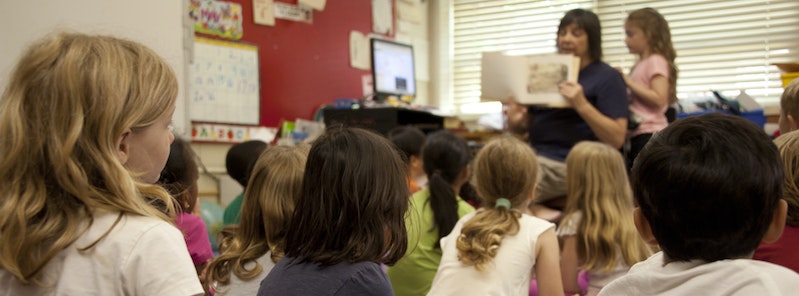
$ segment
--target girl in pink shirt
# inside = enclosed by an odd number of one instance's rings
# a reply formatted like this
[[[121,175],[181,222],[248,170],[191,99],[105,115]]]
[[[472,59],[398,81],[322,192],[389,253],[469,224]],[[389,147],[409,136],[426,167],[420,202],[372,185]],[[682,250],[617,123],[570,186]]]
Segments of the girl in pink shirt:
[[[676,102],[676,87],[677,69],[674,62],[676,54],[671,41],[669,25],[662,15],[652,8],[642,8],[630,13],[625,23],[626,43],[630,53],[637,54],[640,58],[633,67],[629,75],[623,75],[628,88],[628,96],[630,103],[630,115],[628,135],[629,145],[626,151],[628,167],[631,167],[633,161],[653,133],[665,128],[668,124],[665,113],[669,105]]]
[[[175,218],[175,224],[182,232],[190,255],[199,277],[209,260],[213,258],[213,252],[205,223],[200,216],[192,214],[195,210],[198,202],[198,190],[197,181],[199,177],[199,173],[196,155],[188,142],[176,136],[170,147],[170,152],[165,166],[161,173],[158,183],[169,191],[179,205],[179,212]]]

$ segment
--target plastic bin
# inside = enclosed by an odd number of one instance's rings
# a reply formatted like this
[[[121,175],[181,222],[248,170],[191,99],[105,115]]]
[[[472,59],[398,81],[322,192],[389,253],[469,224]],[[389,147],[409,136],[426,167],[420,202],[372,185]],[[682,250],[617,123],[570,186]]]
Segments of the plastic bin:
[[[761,128],[765,128],[766,119],[766,115],[765,117],[764,113],[762,109],[760,110],[747,111],[741,112],[740,116],[754,123]],[[719,111],[713,110],[715,111],[701,111],[690,113],[677,113],[677,119],[680,119],[688,117],[718,112],[728,114],[732,113],[728,111]]]
[[[799,77],[799,72],[787,72],[789,73],[785,73],[781,74],[782,83],[782,87],[784,88],[788,86],[788,84],[796,78]]]

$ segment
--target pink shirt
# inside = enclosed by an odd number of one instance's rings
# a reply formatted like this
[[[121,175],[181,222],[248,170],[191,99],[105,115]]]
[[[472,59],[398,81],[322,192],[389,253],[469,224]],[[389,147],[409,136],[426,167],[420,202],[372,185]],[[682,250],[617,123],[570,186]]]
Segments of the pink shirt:
[[[790,226],[786,225],[782,235],[777,241],[771,244],[767,244],[761,243],[760,245],[754,254],[753,259],[760,260],[780,265],[793,270],[799,274],[799,253],[797,249],[799,246],[799,227]]]
[[[628,88],[628,97],[630,101],[630,111],[641,117],[642,121],[638,128],[629,132],[629,136],[633,136],[656,132],[666,127],[668,123],[665,115],[668,105],[661,108],[653,108],[646,105]],[[669,66],[667,61],[662,55],[654,54],[640,61],[635,64],[629,76],[633,81],[650,89],[652,80],[655,76],[660,75],[668,79],[669,75]]]
[[[213,257],[213,253],[210,242],[206,226],[201,217],[187,213],[179,213],[175,220],[177,226],[183,234],[188,250],[195,265],[201,264],[207,261]]]

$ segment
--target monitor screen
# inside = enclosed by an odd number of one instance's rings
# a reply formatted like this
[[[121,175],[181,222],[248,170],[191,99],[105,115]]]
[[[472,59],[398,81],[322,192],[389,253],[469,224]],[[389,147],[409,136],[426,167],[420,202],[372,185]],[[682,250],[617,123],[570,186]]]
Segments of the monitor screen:
[[[413,49],[411,45],[403,44],[380,39],[372,38],[371,43],[372,72],[373,76],[374,92],[377,98],[383,98],[388,95],[405,96],[405,95],[413,97],[416,93],[415,84],[414,62]]]

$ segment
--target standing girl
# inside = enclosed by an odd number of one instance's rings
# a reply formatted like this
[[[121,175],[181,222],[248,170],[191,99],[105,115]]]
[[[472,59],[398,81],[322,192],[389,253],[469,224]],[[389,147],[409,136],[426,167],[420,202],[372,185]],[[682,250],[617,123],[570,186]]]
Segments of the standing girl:
[[[406,181],[406,168],[397,149],[384,137],[373,132],[355,128],[332,127],[315,140],[309,152],[300,193],[291,222],[286,229],[285,255],[261,283],[258,295],[393,295],[390,283],[379,263],[392,264],[406,253],[407,240],[404,217],[408,208],[408,189]]]
[[[578,284],[578,274],[581,269],[587,271],[590,278],[587,295],[597,295],[600,289],[614,279],[626,273],[630,266],[647,258],[652,252],[636,231],[632,215],[634,206],[626,169],[623,158],[619,151],[603,143],[585,141],[576,144],[566,159],[567,167],[568,200],[565,215],[558,230],[558,236],[561,243],[561,271],[564,288],[567,293],[583,293]]]
[[[460,217],[474,211],[474,208],[458,196],[459,189],[468,181],[470,173],[471,152],[463,139],[446,131],[440,131],[430,135],[425,143],[422,154],[424,170],[428,177],[428,188],[415,193],[411,198],[411,208],[406,218],[408,234],[408,253],[395,266],[389,267],[387,271],[396,295],[425,295],[429,289],[441,259],[442,252],[439,242],[442,237],[448,235]]]
[[[482,208],[461,218],[450,234],[441,240],[443,255],[429,295],[527,295],[532,277],[537,276],[540,295],[563,295],[558,263],[558,246],[553,223],[523,213],[535,195],[535,183],[538,178],[538,165],[535,151],[526,144],[511,136],[505,136],[490,141],[478,153],[474,162],[473,186],[485,202]]]
[[[257,293],[261,281],[267,276],[278,261],[284,256],[286,231],[289,227],[296,201],[299,197],[308,150],[306,145],[296,147],[278,146],[267,149],[255,162],[245,191],[240,224],[228,226],[222,232],[220,255],[210,263],[208,271],[208,282],[213,284],[217,295],[253,295]]]
[[[14,70],[0,102],[0,189],[0,286],[8,295],[88,295],[107,294],[130,295],[197,295],[203,293],[181,232],[171,224],[175,213],[171,197],[163,188],[155,184],[166,162],[173,137],[170,125],[178,90],[177,79],[166,62],[141,44],[108,36],[60,33],[37,42],[26,51]]]
[[[662,15],[652,8],[642,8],[630,13],[624,25],[626,36],[625,41],[630,53],[638,55],[639,59],[632,68],[630,75],[623,75],[628,91],[630,118],[628,129],[629,147],[626,152],[628,169],[635,158],[654,133],[666,127],[668,122],[665,114],[669,105],[677,102],[676,92],[677,68],[675,64],[676,54],[672,44],[670,31],[668,23]]]

